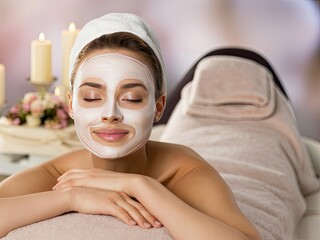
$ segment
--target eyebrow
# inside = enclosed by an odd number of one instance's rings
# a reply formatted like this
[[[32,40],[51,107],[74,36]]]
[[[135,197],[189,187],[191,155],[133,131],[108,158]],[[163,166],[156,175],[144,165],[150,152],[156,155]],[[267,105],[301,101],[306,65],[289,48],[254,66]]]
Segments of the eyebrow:
[[[121,86],[121,89],[128,89],[136,87],[141,87],[145,89],[146,90],[147,90],[146,86],[144,84],[140,83],[127,83],[129,84],[125,84]]]
[[[103,89],[106,87],[103,85],[98,83],[90,82],[86,82],[82,84],[81,84],[79,88],[84,87],[82,86],[87,86],[99,89]]]

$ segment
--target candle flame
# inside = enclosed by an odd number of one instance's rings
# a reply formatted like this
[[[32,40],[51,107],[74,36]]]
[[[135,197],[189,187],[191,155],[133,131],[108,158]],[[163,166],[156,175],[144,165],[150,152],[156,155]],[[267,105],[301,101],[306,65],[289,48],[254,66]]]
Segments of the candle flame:
[[[70,33],[71,32],[75,32],[76,28],[75,24],[73,23],[74,22],[70,23],[69,28]]]
[[[61,96],[60,95],[61,92],[59,87],[56,87],[54,92],[55,92],[56,97],[57,96]]]
[[[45,36],[43,32],[42,31],[39,35],[39,41],[43,42],[45,40]]]

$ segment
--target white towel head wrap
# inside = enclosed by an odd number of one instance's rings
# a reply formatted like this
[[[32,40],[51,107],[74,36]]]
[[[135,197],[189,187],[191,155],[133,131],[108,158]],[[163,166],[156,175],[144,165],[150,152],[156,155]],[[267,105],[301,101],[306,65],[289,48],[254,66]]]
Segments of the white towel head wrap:
[[[136,15],[128,13],[110,13],[89,22],[82,28],[78,35],[73,47],[71,51],[70,57],[69,78],[71,81],[71,76],[77,57],[81,51],[87,44],[103,35],[108,34],[119,32],[127,32],[131,33],[135,35],[144,41],[153,51],[159,61],[161,65],[162,71],[162,78],[163,82],[162,93],[166,95],[166,82],[164,70],[164,66],[158,41],[155,35],[151,29],[148,25],[143,19]]]

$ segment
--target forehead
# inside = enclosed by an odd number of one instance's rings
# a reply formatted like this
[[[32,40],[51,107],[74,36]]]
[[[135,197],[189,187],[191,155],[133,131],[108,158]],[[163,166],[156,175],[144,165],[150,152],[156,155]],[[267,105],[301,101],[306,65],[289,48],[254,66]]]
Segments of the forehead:
[[[110,48],[102,48],[104,49],[99,49],[93,50],[86,54],[83,58],[83,60],[86,60],[93,57],[97,55],[111,53],[116,53],[124,55],[135,59],[147,65],[147,60],[140,54],[134,51],[127,49],[123,48],[115,49],[117,50]]]
[[[97,54],[87,57],[80,65],[78,71],[77,77],[81,79],[80,83],[88,78],[96,78],[107,81],[106,83],[110,82],[119,81],[125,79],[135,79],[140,80],[144,82],[153,82],[153,77],[148,67],[143,63],[137,59],[127,55],[117,52],[105,52]]]

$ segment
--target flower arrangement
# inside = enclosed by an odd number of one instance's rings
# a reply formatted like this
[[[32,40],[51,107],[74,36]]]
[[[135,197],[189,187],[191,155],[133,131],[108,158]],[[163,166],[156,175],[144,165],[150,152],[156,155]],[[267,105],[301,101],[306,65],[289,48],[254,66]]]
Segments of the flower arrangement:
[[[56,95],[48,92],[44,93],[36,92],[31,92],[25,94],[23,99],[16,104],[10,108],[9,112],[6,117],[12,125],[26,125],[31,127],[44,126],[45,128],[58,129],[64,128],[72,124],[72,120],[69,115],[67,105]]]

